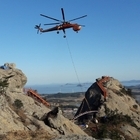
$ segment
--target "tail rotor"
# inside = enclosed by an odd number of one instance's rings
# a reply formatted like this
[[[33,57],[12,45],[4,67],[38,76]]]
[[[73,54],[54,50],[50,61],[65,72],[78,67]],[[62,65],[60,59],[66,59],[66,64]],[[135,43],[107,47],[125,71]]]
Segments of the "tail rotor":
[[[35,25],[35,29],[37,29],[37,34],[38,34],[40,30],[41,22],[39,25]]]

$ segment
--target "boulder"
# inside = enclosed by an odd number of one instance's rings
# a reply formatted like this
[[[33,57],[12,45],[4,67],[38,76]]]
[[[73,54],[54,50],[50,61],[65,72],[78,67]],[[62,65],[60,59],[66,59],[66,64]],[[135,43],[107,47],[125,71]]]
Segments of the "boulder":
[[[105,82],[107,83],[102,83],[102,87],[103,87],[107,94],[106,100],[104,100],[104,94],[102,89],[98,86],[97,81],[91,85],[88,89],[85,94],[85,97],[82,102],[75,116],[75,118],[77,118],[76,116],[80,116],[77,120],[80,122],[84,123],[90,121],[96,120],[97,119],[101,121],[101,123],[105,121],[109,121],[116,124],[118,121],[118,124],[122,125],[120,130],[124,135],[129,136],[132,140],[132,138],[136,139],[140,139],[139,131],[140,127],[140,107],[138,103],[131,95],[131,91],[130,90],[125,88],[118,80],[113,78],[114,77],[109,77],[109,80]],[[97,113],[91,113],[83,115],[79,115],[84,113],[85,112],[91,112],[93,111],[97,111]],[[98,79],[102,81],[102,78]],[[121,120],[125,120],[122,123]]]
[[[59,107],[55,107],[55,108],[43,116],[42,119],[46,125],[47,125],[52,128],[56,129],[60,134],[65,135],[70,135],[74,134],[79,133],[82,135],[87,135],[83,132],[82,132],[80,128],[72,122],[65,118],[64,117],[62,114],[62,112],[60,108]]]

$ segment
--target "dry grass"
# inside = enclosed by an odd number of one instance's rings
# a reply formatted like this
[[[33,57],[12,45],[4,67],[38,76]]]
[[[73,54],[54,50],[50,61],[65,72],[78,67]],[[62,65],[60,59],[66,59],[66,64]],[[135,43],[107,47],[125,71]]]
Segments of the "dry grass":
[[[9,132],[5,135],[0,135],[0,140],[50,140],[56,136],[54,136],[50,135],[47,131],[43,130],[40,130],[36,131],[32,132],[34,131],[17,131]]]

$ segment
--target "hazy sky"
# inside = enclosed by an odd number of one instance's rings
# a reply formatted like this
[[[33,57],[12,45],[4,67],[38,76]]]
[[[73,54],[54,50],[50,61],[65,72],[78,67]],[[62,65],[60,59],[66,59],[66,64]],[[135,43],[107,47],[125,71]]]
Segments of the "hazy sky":
[[[94,82],[96,78],[98,78],[104,75],[110,76],[122,81],[123,80],[140,79],[140,6],[140,0],[70,0],[72,1],[64,0],[2,0],[0,4],[0,19],[1,23],[0,30],[0,57],[1,55],[0,64],[2,65],[7,62],[11,63],[15,63],[17,68],[22,70],[28,78],[27,84],[43,84],[56,83],[87,82]],[[63,34],[62,30],[59,35],[55,31],[50,33],[37,34],[37,32],[34,28],[35,25],[41,23],[41,28],[49,28],[53,26],[44,26],[44,23],[51,23],[56,21],[39,16],[43,14],[62,20],[61,8],[64,8],[65,16],[66,20],[68,20],[82,16],[87,14],[87,17],[71,22],[74,23],[78,23],[85,26],[77,33],[70,29],[66,30],[67,38],[63,38]]]

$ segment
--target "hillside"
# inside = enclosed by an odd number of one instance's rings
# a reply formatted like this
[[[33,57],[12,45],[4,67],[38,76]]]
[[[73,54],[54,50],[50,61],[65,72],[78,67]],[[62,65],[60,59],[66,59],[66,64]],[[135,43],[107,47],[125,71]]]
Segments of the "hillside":
[[[38,98],[33,98],[26,94],[27,93],[22,91],[27,81],[27,78],[24,73],[20,70],[16,68],[15,64],[6,63],[6,69],[2,68],[0,70],[0,77],[1,75],[0,83],[0,111],[1,113],[0,118],[1,122],[0,129],[0,139],[5,140],[39,140],[47,140],[60,139],[69,140],[74,139],[76,140],[81,139],[87,140],[97,138],[97,139],[108,138],[114,139],[116,137],[123,140],[125,139],[129,140],[136,139],[140,139],[140,134],[139,136],[140,128],[140,106],[131,95],[129,90],[122,86],[119,81],[111,77],[108,77],[108,81],[105,81],[102,85],[107,93],[105,99],[103,92],[96,82],[91,85],[86,92],[84,97],[83,93],[79,96],[76,93],[76,96],[70,95],[72,98],[76,98],[74,101],[76,102],[80,102],[81,104],[76,113],[75,117],[87,111],[97,110],[97,114],[88,114],[78,118],[70,121],[68,118],[64,117],[62,111],[61,106],[57,106],[53,108],[48,107],[41,103],[36,99]],[[63,99],[68,99],[65,95]],[[99,120],[97,124],[95,120]],[[78,101],[77,97],[78,96],[79,100]]]
[[[0,118],[1,122],[0,129],[0,138],[3,139],[9,140],[24,139],[40,139],[42,140],[47,138],[48,139],[56,137],[61,136],[60,129],[64,132],[65,136],[74,134],[87,136],[87,134],[83,131],[76,125],[72,122],[70,121],[61,114],[61,110],[59,110],[56,119],[53,124],[56,127],[52,128],[45,124],[42,118],[49,112],[52,111],[47,107],[30,97],[26,95],[23,91],[24,86],[27,82],[27,78],[23,72],[15,67],[15,64],[10,64],[6,63],[7,67],[6,69],[1,68],[0,71],[0,77],[1,75],[0,84],[0,111],[1,113]]]

